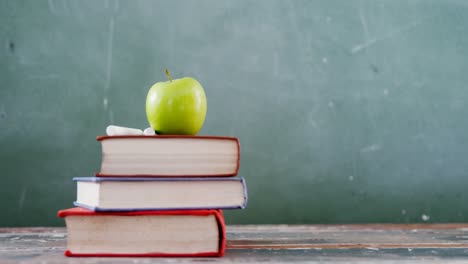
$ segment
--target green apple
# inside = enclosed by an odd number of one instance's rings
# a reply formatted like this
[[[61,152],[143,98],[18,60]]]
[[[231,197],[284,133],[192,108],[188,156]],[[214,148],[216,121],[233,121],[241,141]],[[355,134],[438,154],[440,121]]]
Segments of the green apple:
[[[170,81],[155,83],[150,89],[147,95],[146,102],[146,113],[149,124],[154,129],[157,134],[188,135],[196,135],[203,125],[205,119],[207,108],[206,96],[203,88],[199,82],[193,78],[187,77],[179,79],[172,79],[166,68],[166,73]]]

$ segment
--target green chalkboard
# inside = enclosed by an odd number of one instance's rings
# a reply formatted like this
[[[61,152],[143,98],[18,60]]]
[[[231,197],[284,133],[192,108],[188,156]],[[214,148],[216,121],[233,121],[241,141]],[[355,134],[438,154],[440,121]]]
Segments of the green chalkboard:
[[[104,133],[107,125],[112,124],[141,128],[147,127],[144,106],[147,91],[154,82],[165,80],[164,68],[169,68],[174,78],[189,76],[198,79],[205,89],[208,101],[207,119],[200,134],[238,136],[241,142],[241,175],[247,179],[250,199],[247,210],[226,212],[227,224],[290,223],[446,222],[467,221],[468,151],[468,4],[461,0],[328,1],[284,0],[125,1],[1,0],[0,5],[0,207],[0,226],[47,226],[64,224],[55,214],[58,209],[70,207],[75,197],[75,184],[70,180],[76,176],[90,176],[100,167],[100,146],[94,137]]]

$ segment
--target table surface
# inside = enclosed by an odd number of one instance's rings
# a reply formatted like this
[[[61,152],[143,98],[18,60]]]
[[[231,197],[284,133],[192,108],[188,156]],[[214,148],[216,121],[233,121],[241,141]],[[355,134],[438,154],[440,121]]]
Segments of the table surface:
[[[224,258],[67,258],[62,255],[66,245],[66,230],[62,228],[0,228],[0,263],[182,263],[204,263],[208,262],[231,263],[266,263],[373,263],[377,261],[385,263],[468,263],[468,224],[420,224],[400,225],[386,224],[374,225],[263,225],[227,226],[227,250]]]

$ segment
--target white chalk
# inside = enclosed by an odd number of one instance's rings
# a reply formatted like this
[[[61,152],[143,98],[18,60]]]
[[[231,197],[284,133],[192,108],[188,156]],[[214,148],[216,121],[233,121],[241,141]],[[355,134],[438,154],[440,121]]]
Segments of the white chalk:
[[[143,135],[143,131],[140,129],[131,128],[118,126],[112,125],[111,125],[107,127],[106,130],[107,135],[111,136],[126,135]]]
[[[144,133],[144,135],[150,136],[155,135],[156,135],[156,134],[153,128],[149,127],[147,128],[143,131]]]

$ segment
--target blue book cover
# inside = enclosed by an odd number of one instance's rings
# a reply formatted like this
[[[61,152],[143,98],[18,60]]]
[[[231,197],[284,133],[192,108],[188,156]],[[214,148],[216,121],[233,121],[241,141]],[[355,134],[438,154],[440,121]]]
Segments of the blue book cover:
[[[99,212],[165,210],[232,209],[241,209],[245,208],[248,200],[247,189],[245,179],[241,177],[210,177],[188,178],[137,178],[133,177],[129,178],[117,177],[77,177],[72,180],[77,181],[77,199],[73,205]]]

